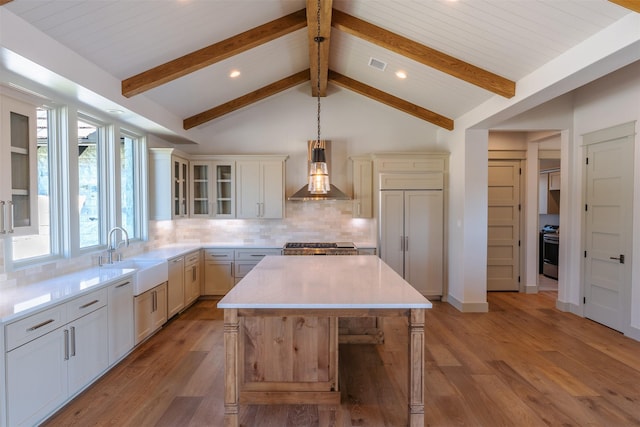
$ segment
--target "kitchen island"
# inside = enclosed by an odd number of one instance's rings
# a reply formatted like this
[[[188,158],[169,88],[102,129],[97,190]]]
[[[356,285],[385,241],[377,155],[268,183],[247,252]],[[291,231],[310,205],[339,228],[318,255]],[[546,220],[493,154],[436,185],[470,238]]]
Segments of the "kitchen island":
[[[296,403],[340,405],[338,377],[338,317],[387,316],[407,316],[409,329],[408,350],[408,426],[424,426],[424,311],[433,305],[379,258],[366,256],[267,256],[219,302],[218,307],[224,309],[225,377],[225,426],[239,426],[239,404],[257,404]]]

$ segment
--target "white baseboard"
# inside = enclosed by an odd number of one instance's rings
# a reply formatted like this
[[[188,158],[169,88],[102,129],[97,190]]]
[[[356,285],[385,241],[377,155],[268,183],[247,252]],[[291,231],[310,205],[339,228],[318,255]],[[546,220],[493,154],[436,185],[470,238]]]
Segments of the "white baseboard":
[[[625,336],[626,336],[637,341],[640,341],[640,328],[632,327],[634,326],[629,326],[629,328],[625,332]]]
[[[556,308],[561,311],[566,312],[568,312],[576,315],[580,317],[584,317],[583,309],[582,305],[574,304],[573,304],[569,302],[565,302],[558,300],[556,300]]]
[[[525,285],[525,290],[524,290],[526,294],[537,294],[539,290],[539,289],[537,284],[532,284],[530,285]]]
[[[468,303],[462,302],[457,299],[451,295],[448,295],[447,302],[453,306],[460,311],[466,313],[484,313],[488,312],[488,302],[478,302]]]

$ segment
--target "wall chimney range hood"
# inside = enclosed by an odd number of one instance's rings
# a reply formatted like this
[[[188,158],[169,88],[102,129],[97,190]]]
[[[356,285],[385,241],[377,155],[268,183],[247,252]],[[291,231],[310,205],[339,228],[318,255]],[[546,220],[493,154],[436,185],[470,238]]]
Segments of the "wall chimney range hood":
[[[324,193],[311,192],[309,183],[307,184],[287,199],[291,201],[336,200],[350,200],[351,198],[331,183],[329,189]],[[327,170],[330,160],[330,141],[321,141],[322,152],[318,152],[320,145],[314,140],[310,140],[308,144],[307,171],[311,173],[312,165],[319,161],[324,161],[327,165]]]

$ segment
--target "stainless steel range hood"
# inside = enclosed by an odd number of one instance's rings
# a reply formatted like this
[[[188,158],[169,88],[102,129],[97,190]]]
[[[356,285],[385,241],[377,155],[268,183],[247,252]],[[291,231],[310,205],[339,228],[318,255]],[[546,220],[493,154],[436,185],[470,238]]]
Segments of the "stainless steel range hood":
[[[330,184],[330,191],[326,194],[311,194],[308,189],[308,185],[303,186],[301,189],[288,198],[288,200],[293,201],[298,201],[339,200],[350,200],[351,198],[336,187],[332,184]]]
[[[305,184],[302,188],[287,199],[291,201],[311,201],[334,200],[351,200],[351,198],[334,185],[330,183],[330,190],[325,194],[312,194],[308,189],[308,184]],[[307,166],[306,170],[308,174],[310,162],[312,161],[312,156],[313,146],[315,141],[308,141],[308,149]],[[327,164],[330,172],[330,162],[331,158],[330,141],[325,141],[325,155]]]

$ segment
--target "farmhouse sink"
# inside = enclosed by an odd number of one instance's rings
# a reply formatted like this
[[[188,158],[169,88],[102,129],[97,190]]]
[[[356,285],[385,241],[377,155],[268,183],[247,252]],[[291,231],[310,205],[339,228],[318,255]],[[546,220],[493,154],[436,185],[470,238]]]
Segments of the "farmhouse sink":
[[[132,259],[121,261],[110,264],[103,265],[102,268],[115,269],[135,269],[134,280],[134,295],[139,295],[154,287],[167,281],[168,279],[168,265],[166,260],[139,260]]]

